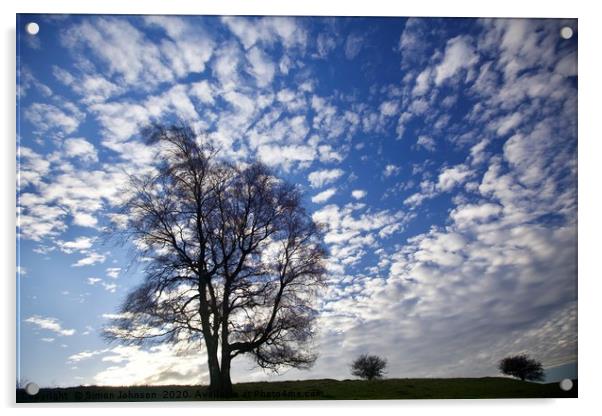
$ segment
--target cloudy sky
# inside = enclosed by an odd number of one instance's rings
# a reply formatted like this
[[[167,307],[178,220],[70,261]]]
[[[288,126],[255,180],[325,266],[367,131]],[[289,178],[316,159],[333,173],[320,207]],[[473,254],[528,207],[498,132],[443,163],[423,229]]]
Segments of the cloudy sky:
[[[21,378],[43,385],[205,383],[207,372],[202,350],[165,347],[141,348],[106,344],[98,335],[130,288],[141,280],[140,272],[130,265],[127,247],[116,247],[99,238],[99,229],[121,221],[115,211],[125,177],[154,163],[154,151],[139,141],[138,129],[153,121],[187,120],[223,149],[224,156],[234,160],[259,159],[304,190],[305,203],[315,220],[329,225],[324,238],[330,252],[328,284],[320,301],[319,332],[314,344],[320,355],[312,370],[265,374],[243,358],[233,362],[233,381],[265,379],[348,378],[350,359],[366,351],[389,359],[388,377],[479,376],[496,375],[496,362],[507,354],[525,352],[541,360],[545,367],[574,368],[577,357],[577,200],[577,29],[575,20],[504,20],[368,18],[286,18],[19,15],[18,24],[18,201],[19,369]],[[40,32],[34,37],[23,30],[29,21],[39,22]],[[560,37],[560,29],[568,24],[576,34],[569,40]]]

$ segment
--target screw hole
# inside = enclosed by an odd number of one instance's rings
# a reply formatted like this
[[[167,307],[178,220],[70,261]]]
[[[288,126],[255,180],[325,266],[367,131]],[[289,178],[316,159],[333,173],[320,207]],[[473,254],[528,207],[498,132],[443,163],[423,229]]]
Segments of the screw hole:
[[[39,31],[39,26],[38,24],[34,22],[31,22],[26,25],[26,30],[28,34],[34,36],[35,34],[36,36]]]
[[[39,393],[39,386],[35,383],[28,383],[25,387],[25,391],[28,395],[33,396]]]
[[[561,28],[560,33],[561,37],[566,40],[570,39],[573,35],[573,31],[571,27],[566,26]]]
[[[564,391],[569,391],[573,388],[573,384],[572,380],[568,379],[563,379],[560,383],[560,388]]]

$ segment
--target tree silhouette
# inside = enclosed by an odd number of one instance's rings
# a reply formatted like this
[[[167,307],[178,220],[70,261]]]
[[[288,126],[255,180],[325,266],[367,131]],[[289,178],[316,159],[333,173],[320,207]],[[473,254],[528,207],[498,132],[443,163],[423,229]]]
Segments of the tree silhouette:
[[[368,380],[372,380],[376,378],[382,378],[384,374],[384,370],[387,364],[387,360],[374,355],[363,354],[351,363],[351,374]]]
[[[125,192],[130,195],[121,212],[128,217],[127,226],[113,233],[135,243],[139,254],[146,262],[144,282],[127,296],[121,307],[119,317],[103,331],[106,338],[128,344],[195,342],[206,347],[211,393],[220,396],[233,395],[230,371],[232,359],[243,354],[251,355],[259,367],[276,371],[283,366],[308,369],[317,358],[310,348],[316,311],[312,306],[318,289],[324,285],[324,266],[325,252],[318,227],[302,207],[300,191],[276,176],[261,163],[239,165],[219,159],[219,153],[202,142],[188,125],[166,126],[154,126],[142,132],[148,143],[160,149],[160,162],[155,174],[132,177]]]
[[[541,363],[525,354],[507,357],[499,362],[498,369],[504,374],[512,376],[520,379],[523,381],[527,380],[540,381],[544,379],[544,372]]]

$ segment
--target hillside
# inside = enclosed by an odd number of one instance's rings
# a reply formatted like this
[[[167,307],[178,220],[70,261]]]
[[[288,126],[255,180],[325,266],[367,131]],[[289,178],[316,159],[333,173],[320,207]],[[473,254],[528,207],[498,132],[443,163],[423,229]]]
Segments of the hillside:
[[[577,397],[577,383],[575,379],[573,389],[569,392],[562,391],[557,383],[543,384],[524,382],[512,379],[488,377],[484,378],[416,379],[390,379],[373,381],[347,380],[340,381],[331,379],[273,382],[238,383],[234,387],[237,397],[231,400],[340,400],[417,399],[466,399],[489,398],[548,398]],[[41,389],[37,396],[29,396],[22,390],[17,390],[17,402],[75,402],[98,401],[192,401],[215,400],[206,393],[206,386],[147,386],[113,387],[83,386],[81,387]]]

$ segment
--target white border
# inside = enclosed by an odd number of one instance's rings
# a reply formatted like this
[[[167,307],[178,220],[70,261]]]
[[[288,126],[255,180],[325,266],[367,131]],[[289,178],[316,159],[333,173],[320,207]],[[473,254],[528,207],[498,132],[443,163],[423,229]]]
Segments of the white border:
[[[600,46],[602,18],[593,1],[556,1],[528,2],[524,0],[499,0],[495,2],[463,0],[425,0],[395,3],[390,0],[349,0],[341,1],[311,0],[296,1],[224,0],[211,1],[177,0],[99,0],[72,1],[66,0],[15,0],[11,2],[4,0],[0,5],[3,38],[0,70],[4,93],[0,103],[3,130],[1,174],[1,263],[5,271],[2,275],[4,300],[3,312],[5,333],[2,344],[4,362],[1,394],[3,407],[9,407],[9,414],[14,413],[15,359],[15,279],[15,221],[14,217],[15,151],[15,13],[98,13],[143,14],[336,15],[387,16],[546,17],[579,17],[579,400],[494,400],[351,402],[298,402],[214,404],[130,404],[98,404],[85,410],[90,415],[104,414],[111,409],[126,407],[140,409],[146,414],[162,414],[166,408],[198,407],[201,412],[243,412],[247,414],[287,414],[325,413],[344,408],[346,413],[359,415],[374,407],[386,415],[417,411],[422,414],[481,415],[485,412],[490,416],[531,412],[551,415],[588,414],[601,407],[597,401],[602,374],[600,362],[600,321],[601,273],[594,260],[601,257],[600,226],[602,183],[601,161],[600,100],[602,96],[599,79],[601,72]],[[46,414],[80,414],[82,406],[46,405],[44,410],[39,406],[18,406],[26,413],[42,411]]]
[[[453,16],[476,17],[577,17],[583,6],[579,6],[579,1],[564,2],[555,0],[547,1],[544,7],[541,3],[519,0],[506,0],[493,3],[474,0],[458,0],[454,1],[436,0],[424,0],[416,2],[397,2],[381,0],[360,1],[356,0],[340,1],[311,0],[299,1],[259,0],[252,1],[244,0],[199,1],[181,0],[162,1],[158,0],[138,1],[108,0],[100,1],[96,0],[82,1],[57,0],[50,2],[43,0],[21,0],[17,8],[19,12],[88,13],[149,14],[211,14],[266,15],[385,16]]]

